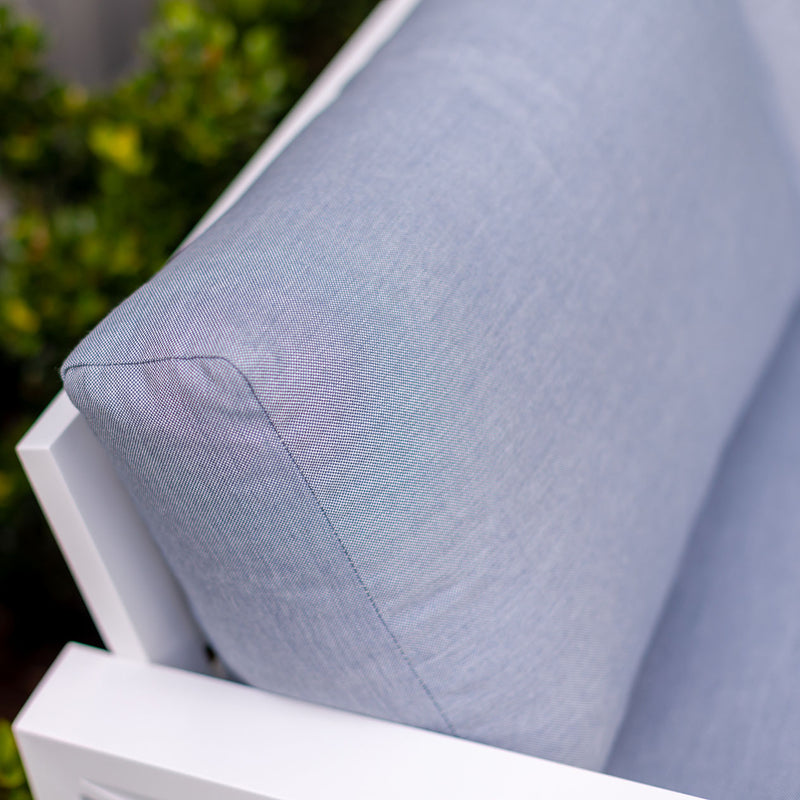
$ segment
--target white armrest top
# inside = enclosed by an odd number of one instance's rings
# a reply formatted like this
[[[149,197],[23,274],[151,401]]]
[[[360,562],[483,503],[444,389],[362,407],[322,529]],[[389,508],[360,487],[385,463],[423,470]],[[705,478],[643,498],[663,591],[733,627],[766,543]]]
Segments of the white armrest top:
[[[128,660],[79,645],[68,645],[15,723],[15,730],[39,800],[77,795],[93,800],[111,797],[143,797],[157,800],[180,797],[202,800],[217,798],[273,798],[281,800],[441,800],[446,797],[467,800],[653,800],[687,796],[431,732],[293,700],[215,678]]]

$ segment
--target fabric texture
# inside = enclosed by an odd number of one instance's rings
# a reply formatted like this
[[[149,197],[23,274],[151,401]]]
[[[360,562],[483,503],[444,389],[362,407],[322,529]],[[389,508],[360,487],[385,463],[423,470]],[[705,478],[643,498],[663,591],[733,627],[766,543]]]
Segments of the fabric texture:
[[[714,800],[786,800],[800,796],[800,560],[800,315],[796,317],[783,345],[728,452],[690,544],[677,584],[646,660],[608,768],[614,774]]]
[[[70,356],[62,371],[67,392],[105,445],[218,653],[239,677],[263,688],[592,768],[604,766],[638,670],[717,460],[798,294],[799,211],[784,152],[737,9],[724,3],[548,0],[426,0],[327,112],[304,132],[231,210],[102,323]]]
[[[796,180],[800,184],[800,5],[794,0],[740,0],[743,15],[764,73],[766,89],[779,117],[779,126],[794,157]]]

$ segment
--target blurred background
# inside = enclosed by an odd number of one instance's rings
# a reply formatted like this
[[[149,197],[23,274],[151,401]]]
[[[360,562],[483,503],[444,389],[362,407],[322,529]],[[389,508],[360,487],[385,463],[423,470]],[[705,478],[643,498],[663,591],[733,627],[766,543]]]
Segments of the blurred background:
[[[66,641],[100,643],[16,459],[14,445],[61,386],[57,368],[74,345],[106,313],[156,271],[376,2],[373,0],[0,0],[0,374],[3,387],[0,435],[0,798],[27,798],[7,725]]]

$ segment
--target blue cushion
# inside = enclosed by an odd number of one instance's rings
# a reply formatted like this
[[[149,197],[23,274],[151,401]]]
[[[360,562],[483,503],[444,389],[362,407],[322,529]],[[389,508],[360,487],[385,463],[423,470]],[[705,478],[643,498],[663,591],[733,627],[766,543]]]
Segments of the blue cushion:
[[[724,443],[787,317],[799,287],[800,211],[739,13],[724,3],[548,0],[427,0],[333,106],[274,163],[235,207],[96,329],[71,355],[62,371],[68,393],[109,451],[214,646],[237,676],[257,686],[588,767],[603,766],[684,544]]]
[[[715,800],[782,800],[800,796],[800,494],[800,319],[798,315],[726,456],[690,544],[680,576],[646,660],[626,719],[609,764],[612,773]]]

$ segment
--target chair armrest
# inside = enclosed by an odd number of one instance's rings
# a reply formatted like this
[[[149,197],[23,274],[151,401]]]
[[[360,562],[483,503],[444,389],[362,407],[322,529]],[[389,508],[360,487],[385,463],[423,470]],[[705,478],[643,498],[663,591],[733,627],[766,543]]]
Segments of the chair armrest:
[[[17,446],[19,457],[66,561],[107,648],[125,657],[207,672],[209,668],[203,636],[191,614],[183,594],[115,472],[112,463],[82,417],[62,389]]]
[[[37,800],[170,800],[187,796],[197,800],[239,800],[263,798],[278,800],[401,800],[432,800],[450,796],[466,800],[534,798],[542,800],[656,800],[686,796],[438,734],[273,695],[253,688],[181,670],[133,661],[73,643],[65,648],[15,722],[14,729]]]

